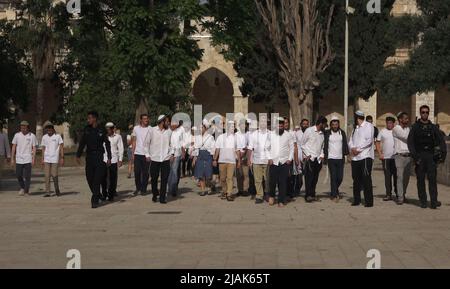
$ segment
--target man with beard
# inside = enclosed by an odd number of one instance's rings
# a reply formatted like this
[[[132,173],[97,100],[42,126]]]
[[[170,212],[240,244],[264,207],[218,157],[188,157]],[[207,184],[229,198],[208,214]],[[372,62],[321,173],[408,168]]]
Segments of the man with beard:
[[[330,173],[331,197],[332,201],[338,202],[340,198],[339,191],[339,187],[342,183],[343,179],[345,160],[345,156],[349,154],[347,139],[345,132],[340,127],[340,122],[338,117],[332,117],[330,124],[331,130],[326,131],[325,135],[324,144],[324,155],[327,162],[328,168]]]
[[[172,132],[169,129],[169,118],[164,115],[160,115],[157,120],[157,126],[151,128],[149,140],[149,150],[151,163],[150,166],[150,170],[152,193],[153,194],[152,201],[157,203],[158,197],[161,204],[167,204],[166,196],[168,179],[170,172],[170,166],[175,160],[173,151],[170,145],[170,141]],[[158,181],[160,175],[161,177],[160,189],[158,192]]]
[[[327,120],[324,116],[320,116],[316,122],[315,126],[308,128],[303,135],[301,145],[304,163],[305,184],[306,190],[305,198],[306,202],[310,203],[314,201],[320,201],[316,196],[316,187],[324,158],[323,143],[324,145],[324,130],[327,124]]]
[[[361,189],[363,187],[365,203],[365,207],[373,207],[373,191],[371,175],[374,157],[374,150],[373,146],[374,142],[374,129],[373,125],[365,120],[363,111],[357,111],[355,114],[355,127],[349,142],[349,147],[352,158],[352,162],[353,194],[354,198],[352,206],[359,206],[361,203]]]
[[[416,165],[417,187],[419,197],[422,209],[427,207],[427,196],[425,186],[425,176],[428,180],[430,200],[430,208],[435,209],[442,204],[438,201],[437,180],[437,167],[438,163],[445,160],[446,156],[446,147],[445,142],[438,128],[428,119],[430,112],[430,108],[425,105],[420,107],[420,118],[412,127],[408,139],[408,147],[414,160]]]
[[[270,183],[270,192],[269,205],[273,206],[275,203],[275,190],[278,185],[278,206],[283,208],[286,204],[286,198],[287,190],[290,168],[291,168],[294,156],[294,141],[291,134],[285,131],[285,122],[284,118],[278,118],[279,125],[277,129],[271,133],[266,145],[266,150],[268,151]]]
[[[398,124],[394,127],[392,132],[394,140],[394,156],[397,178],[397,204],[402,205],[406,200],[406,192],[409,182],[411,172],[411,168],[412,162],[411,155],[409,151],[407,142],[410,131],[409,122],[409,117],[407,113],[401,112],[398,116]]]
[[[88,125],[84,130],[76,156],[76,160],[78,164],[82,164],[80,158],[86,146],[86,176],[89,187],[92,193],[91,202],[92,208],[97,208],[101,197],[100,189],[106,170],[106,166],[110,166],[112,157],[110,142],[104,129],[101,128],[98,123],[98,113],[94,111],[89,112],[87,117]],[[104,157],[105,149],[106,148],[107,158],[106,165],[103,159]]]

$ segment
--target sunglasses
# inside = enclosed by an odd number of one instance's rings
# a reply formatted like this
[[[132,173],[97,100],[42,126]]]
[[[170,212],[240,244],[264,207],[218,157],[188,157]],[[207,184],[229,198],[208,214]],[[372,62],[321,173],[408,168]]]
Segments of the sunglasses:
[[[421,111],[421,114],[429,114],[429,111]]]

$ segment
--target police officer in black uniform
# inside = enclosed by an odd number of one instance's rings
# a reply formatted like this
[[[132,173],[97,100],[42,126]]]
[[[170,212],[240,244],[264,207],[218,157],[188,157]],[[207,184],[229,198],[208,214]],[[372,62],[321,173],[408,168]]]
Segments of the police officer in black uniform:
[[[97,208],[101,197],[100,192],[101,183],[106,172],[106,166],[110,166],[112,156],[110,143],[105,130],[98,125],[98,113],[94,111],[89,112],[87,117],[88,125],[84,130],[76,156],[78,165],[81,163],[80,158],[86,146],[86,169],[85,167],[87,182],[92,193],[91,202],[92,208]],[[107,152],[108,160],[106,165],[103,160],[104,152],[105,147]]]
[[[434,124],[428,119],[430,111],[429,107],[425,105],[420,107],[420,117],[412,127],[408,139],[408,148],[415,162],[416,166],[417,185],[418,193],[422,208],[427,208],[427,196],[425,186],[425,175],[428,178],[430,199],[431,203],[430,208],[435,209],[441,205],[437,198],[438,194],[437,189],[437,164],[445,160],[446,156],[446,147],[445,142],[436,125]]]

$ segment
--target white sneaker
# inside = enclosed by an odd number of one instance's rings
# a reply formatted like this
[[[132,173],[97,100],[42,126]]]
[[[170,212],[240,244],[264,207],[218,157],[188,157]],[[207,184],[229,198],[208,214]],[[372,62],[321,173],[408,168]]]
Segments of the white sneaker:
[[[22,188],[19,192],[19,196],[24,196],[25,194],[24,190]]]

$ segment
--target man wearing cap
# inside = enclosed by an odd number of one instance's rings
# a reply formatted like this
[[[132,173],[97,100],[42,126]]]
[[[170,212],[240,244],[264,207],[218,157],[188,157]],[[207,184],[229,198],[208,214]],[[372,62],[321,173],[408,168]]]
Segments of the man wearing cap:
[[[345,160],[345,156],[349,154],[347,139],[345,132],[340,127],[340,121],[338,117],[332,117],[330,124],[330,130],[325,131],[324,140],[324,152],[325,160],[327,163],[330,175],[331,194],[330,195],[332,201],[338,202],[340,198],[339,191],[339,187],[343,180]]]
[[[133,195],[138,195],[140,192],[143,196],[147,194],[147,190],[149,179],[149,169],[151,161],[149,151],[150,132],[151,128],[149,125],[149,116],[146,114],[142,114],[140,117],[140,124],[134,127],[132,135],[132,156],[134,164],[134,168],[135,182],[136,189]]]
[[[42,160],[41,162],[44,167],[45,179],[45,185],[46,193],[44,197],[51,197],[50,186],[50,178],[52,178],[54,183],[55,191],[56,196],[60,196],[60,192],[58,178],[59,165],[64,166],[64,145],[62,137],[58,134],[55,133],[54,125],[48,124],[45,128],[47,133],[43,136],[41,144],[42,150]]]
[[[152,198],[152,202],[157,202],[159,195],[159,200],[162,205],[167,203],[166,195],[171,163],[175,160],[173,148],[172,148],[170,143],[172,131],[169,128],[169,118],[164,115],[160,115],[157,120],[157,126],[151,128],[150,133],[150,137],[149,150],[151,162],[150,167],[151,184],[153,197]],[[161,177],[160,189],[158,192],[158,181],[160,175]]]
[[[221,185],[222,191],[222,199],[226,199],[228,201],[234,201],[233,194],[233,178],[235,170],[240,168],[240,157],[242,146],[238,142],[234,131],[235,129],[234,122],[230,120],[227,123],[226,132],[218,136],[215,146],[216,150],[214,155],[213,164],[215,167],[219,166],[219,177]]]
[[[87,181],[92,194],[91,201],[91,207],[95,209],[99,206],[99,202],[101,198],[101,186],[106,170],[106,166],[110,166],[112,157],[110,142],[105,131],[98,123],[98,112],[93,111],[88,112],[87,119],[88,125],[83,132],[76,155],[76,160],[78,164],[81,164],[81,157],[85,148],[86,148],[86,164],[85,168]],[[107,154],[107,162],[105,166],[104,157],[105,149]]]
[[[358,110],[355,114],[355,127],[349,141],[349,147],[352,160],[353,196],[354,198],[352,206],[359,206],[361,203],[361,187],[364,191],[365,207],[373,207],[373,192],[371,175],[374,157],[374,129],[373,125],[364,119],[364,113]]]
[[[314,201],[320,201],[316,196],[316,188],[323,161],[325,156],[323,151],[324,143],[324,131],[327,124],[327,119],[323,116],[320,115],[315,125],[306,130],[303,136],[301,145],[304,163],[305,185],[306,192],[305,197],[306,202],[310,203]]]
[[[409,121],[409,117],[406,112],[402,112],[397,115],[398,123],[393,129],[392,132],[394,140],[394,158],[396,170],[397,180],[397,204],[402,205],[406,200],[406,192],[409,182],[411,171],[412,159],[409,151],[407,142],[408,136],[410,132]]]
[[[116,133],[114,123],[108,122],[105,126],[107,134],[111,147],[111,153],[112,157],[110,166],[107,166],[105,175],[102,182],[102,201],[107,199],[112,202],[117,194],[118,169],[122,166],[124,151],[124,147],[122,137]],[[103,160],[106,164],[108,161],[108,156],[106,152],[104,154]]]
[[[268,152],[266,149],[266,144],[268,140],[270,131],[267,128],[267,115],[263,116],[260,116],[259,129],[252,133],[249,138],[249,143],[248,150],[249,154],[248,158],[249,162],[249,166],[252,167],[255,182],[256,192],[255,204],[262,204],[264,201],[264,191],[263,181],[266,186],[266,191],[268,190],[267,186],[268,186],[267,172],[268,168]]]
[[[285,120],[281,116],[278,120],[278,128],[271,132],[266,144],[267,155],[269,168],[270,182],[270,188],[269,192],[270,196],[269,201],[269,205],[273,206],[275,203],[275,192],[278,185],[278,207],[283,207],[287,204],[286,195],[287,195],[289,174],[294,157],[294,141],[291,134],[285,130]]]
[[[170,171],[168,179],[168,192],[174,197],[176,197],[178,192],[178,186],[180,178],[181,169],[180,162],[181,164],[181,159],[185,157],[185,142],[184,144],[185,137],[184,128],[180,124],[180,120],[172,119],[171,124],[171,134],[170,145],[172,149],[172,153],[174,157],[174,159],[171,163],[170,167]]]
[[[7,134],[3,133],[3,125],[4,124],[0,123],[0,187],[1,189],[2,172],[5,165],[5,162],[10,162],[11,158],[11,153],[10,146]]]
[[[397,186],[397,173],[395,165],[394,152],[395,147],[394,143],[393,130],[395,123],[395,119],[392,117],[386,117],[386,128],[382,129],[379,133],[376,140],[376,147],[379,157],[382,162],[383,172],[384,170],[385,183],[386,195],[383,199],[384,201],[388,201],[392,200],[392,191],[394,186],[394,192],[398,197]]]
[[[430,208],[435,209],[441,206],[441,202],[438,201],[437,180],[437,167],[439,162],[445,161],[447,151],[445,141],[435,124],[434,124],[429,120],[430,108],[426,105],[420,106],[420,117],[412,127],[408,137],[408,148],[416,165],[417,187],[421,208],[427,208],[427,195],[425,185],[425,176],[428,180],[430,200]]]
[[[12,143],[11,162],[11,166],[15,166],[16,170],[16,174],[20,187],[19,195],[22,196],[29,193],[30,186],[31,180],[31,175],[32,167],[35,163],[36,147],[37,143],[36,136],[30,132],[30,127],[28,121],[22,121],[20,124],[20,132],[16,133],[13,139]]]

